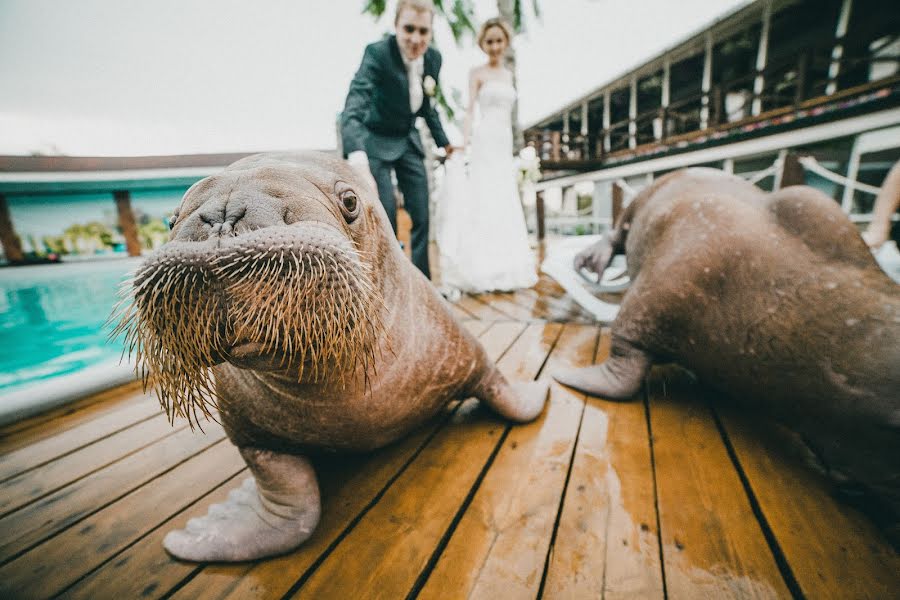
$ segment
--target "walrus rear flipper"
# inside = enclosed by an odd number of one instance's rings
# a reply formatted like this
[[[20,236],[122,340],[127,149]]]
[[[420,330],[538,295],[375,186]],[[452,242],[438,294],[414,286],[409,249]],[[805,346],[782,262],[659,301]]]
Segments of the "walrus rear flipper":
[[[610,356],[603,364],[553,373],[553,377],[560,383],[592,396],[600,397],[609,400],[627,400],[633,398],[638,392],[647,373],[652,365],[652,360],[647,353],[619,339],[614,337]]]
[[[492,367],[476,386],[472,394],[502,416],[513,421],[522,423],[534,420],[542,411],[549,393],[549,386],[547,382],[541,381],[509,383],[496,367]]]

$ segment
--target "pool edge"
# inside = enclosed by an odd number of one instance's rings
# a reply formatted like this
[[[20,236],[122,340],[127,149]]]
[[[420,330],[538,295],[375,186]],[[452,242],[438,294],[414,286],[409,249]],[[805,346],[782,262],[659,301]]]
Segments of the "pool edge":
[[[68,375],[60,376],[44,382],[37,383],[20,390],[0,395],[0,426],[8,425],[42,413],[66,404],[120,385],[130,383],[136,379],[133,365],[116,361],[92,366]]]

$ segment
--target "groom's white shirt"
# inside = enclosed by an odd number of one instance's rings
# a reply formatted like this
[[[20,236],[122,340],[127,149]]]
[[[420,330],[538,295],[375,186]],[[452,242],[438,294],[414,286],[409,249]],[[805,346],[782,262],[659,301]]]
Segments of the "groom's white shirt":
[[[403,61],[406,67],[409,84],[410,110],[415,115],[421,107],[424,99],[422,83],[422,78],[424,66],[424,55],[413,61],[408,61],[404,56]]]

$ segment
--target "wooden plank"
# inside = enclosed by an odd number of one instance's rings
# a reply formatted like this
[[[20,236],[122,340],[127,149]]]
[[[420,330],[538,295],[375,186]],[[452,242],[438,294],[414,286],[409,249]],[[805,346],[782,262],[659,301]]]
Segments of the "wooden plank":
[[[594,323],[595,319],[566,293],[556,282],[548,278],[542,278],[532,291],[540,295],[554,311],[555,319],[568,322],[579,322]],[[524,290],[523,293],[529,293],[529,290]]]
[[[0,561],[7,561],[49,537],[67,528],[161,474],[200,451],[224,438],[224,432],[218,424],[204,425],[207,435],[184,429],[149,446],[138,453],[132,454],[29,505],[0,519],[0,529],[6,533],[0,539]]]
[[[131,543],[157,527],[174,513],[180,511],[246,467],[237,449],[225,440],[207,449],[79,523],[0,568],[0,596],[7,596],[14,592],[21,598],[48,597],[57,594]],[[72,553],[77,548],[78,560],[72,560]]]
[[[473,336],[478,337],[482,335],[492,326],[493,322],[489,321],[471,320],[463,321],[463,327],[469,331]]]
[[[299,581],[310,568],[355,527],[356,523],[386,491],[386,487],[401,473],[429,441],[445,418],[441,418],[418,430],[397,444],[365,457],[356,458],[349,469],[317,468],[323,500],[322,520],[311,538],[293,553],[254,565],[208,566],[174,594],[174,598],[232,598],[236,599],[282,597]],[[505,354],[513,340],[517,339],[523,326],[513,323],[496,323],[484,322],[490,333],[482,333],[481,338],[489,357],[496,360]],[[163,570],[156,577],[165,580],[157,587],[161,590],[172,586],[172,578]],[[464,326],[473,328],[477,322],[471,321]]]
[[[526,324],[517,322],[496,322],[491,327],[479,340],[487,353],[488,357],[501,357],[526,328]]]
[[[457,305],[474,315],[477,319],[493,321],[503,321],[510,320],[509,316],[494,309],[488,305],[479,301],[473,296],[468,294],[464,294],[457,303]]]
[[[654,368],[649,381],[649,405],[667,598],[791,598],[790,594],[767,543],[707,405],[698,398],[698,386],[689,381],[685,372],[674,368]]]
[[[450,302],[448,301],[447,303],[451,311],[456,319],[460,321],[464,321],[474,319],[478,317],[467,311],[456,303]]]
[[[105,414],[92,421],[87,422],[13,451],[0,455],[0,481],[4,481],[14,476],[70,453],[106,437],[161,414],[162,410],[155,400],[146,399],[146,401],[132,403]]]
[[[545,319],[558,322],[576,322],[590,324],[594,323],[595,319],[570,298],[566,297],[557,298],[534,290],[519,290],[516,295],[517,301],[523,304],[530,302],[533,311],[543,313]]]
[[[187,519],[205,515],[210,504],[224,502],[229,492],[240,484],[250,474],[246,468],[220,485],[131,546],[109,559],[104,565],[65,590],[60,598],[91,600],[99,598],[146,598],[159,597],[199,568],[196,564],[174,560],[163,549],[162,540],[170,530],[182,527]]]
[[[433,551],[451,524],[507,427],[507,423],[485,410],[478,410],[477,402],[467,401],[447,426],[443,428],[388,490],[384,496],[323,562],[297,592],[297,598],[344,598],[362,594],[372,597],[393,598],[407,596],[426,566]],[[535,376],[543,358],[533,368],[530,378]],[[497,324],[488,333],[502,330]],[[512,365],[505,368],[518,372]]]
[[[799,587],[806,598],[895,598],[900,588],[900,556],[884,539],[874,524],[861,513],[834,498],[828,480],[807,465],[807,453],[795,436],[771,423],[729,410],[721,410],[723,424],[751,488]]]
[[[530,290],[516,290],[509,295],[509,300],[528,311],[534,319],[545,320],[551,320],[553,316],[549,309],[549,305],[546,300],[534,291]]]
[[[477,296],[478,300],[488,304],[496,310],[509,316],[509,318],[525,322],[531,322],[540,320],[533,312],[512,301],[512,293],[487,293]]]
[[[353,527],[355,519],[364,514],[428,441],[449,414],[443,414],[398,443],[367,456],[349,458],[338,462],[338,468],[318,469],[318,476],[323,502],[323,510],[321,520],[311,538],[295,551],[284,556],[252,564],[222,565],[208,565],[171,597],[195,600],[219,598],[249,599],[280,598],[335,544]],[[159,593],[172,588],[185,576],[180,562],[170,560],[154,570],[150,577],[145,576]],[[144,549],[132,571],[163,562],[158,558],[162,550],[160,537],[157,544]],[[116,570],[103,575],[106,584],[97,588],[102,590],[123,588]],[[174,523],[181,527],[191,515],[182,515]],[[92,598],[88,593],[84,598]]]
[[[583,396],[553,383],[551,387],[551,397],[544,415],[533,423],[511,428],[495,460],[424,585],[419,598],[469,597],[474,598],[533,598],[537,596],[562,495],[584,404]],[[542,372],[542,378],[547,378],[557,367],[591,365],[596,349],[599,331],[596,327],[565,325]]]
[[[543,598],[623,598],[663,598],[663,584],[659,551],[652,464],[646,418],[643,401],[609,402],[588,398],[586,405],[558,529],[552,549]],[[605,360],[609,353],[610,339],[606,329],[598,350],[597,363]]]
[[[4,492],[0,500],[0,516],[7,514],[107,465],[164,437],[174,434],[177,430],[172,427],[164,413],[126,429],[40,467],[15,477],[3,483]]]
[[[7,453],[75,427],[103,417],[124,407],[143,402],[146,397],[153,397],[142,392],[140,383],[135,383],[122,386],[28,419],[7,425],[0,433],[0,453]]]

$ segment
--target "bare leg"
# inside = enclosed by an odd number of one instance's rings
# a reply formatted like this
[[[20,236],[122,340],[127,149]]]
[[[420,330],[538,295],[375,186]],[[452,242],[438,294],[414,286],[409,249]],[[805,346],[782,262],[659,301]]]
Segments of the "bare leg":
[[[614,336],[612,342],[610,357],[602,364],[583,368],[560,371],[552,375],[559,382],[587,394],[611,400],[626,400],[635,396],[652,364],[652,360],[647,353],[636,348],[628,342]]]
[[[189,520],[185,529],[168,532],[163,542],[165,549],[177,558],[198,562],[217,561],[233,562],[251,560],[285,553],[297,547],[309,537],[318,523],[320,514],[320,497],[314,471],[309,461],[304,457],[247,447],[240,450],[254,477],[245,480],[242,486],[231,491],[226,502],[211,505],[206,516]]]
[[[500,415],[510,420],[523,423],[532,421],[541,413],[548,396],[549,388],[548,383],[540,381],[509,383],[496,367],[492,367],[476,386],[472,393],[479,399]]]

